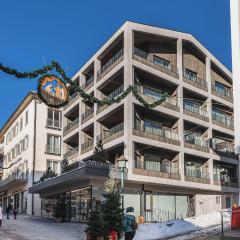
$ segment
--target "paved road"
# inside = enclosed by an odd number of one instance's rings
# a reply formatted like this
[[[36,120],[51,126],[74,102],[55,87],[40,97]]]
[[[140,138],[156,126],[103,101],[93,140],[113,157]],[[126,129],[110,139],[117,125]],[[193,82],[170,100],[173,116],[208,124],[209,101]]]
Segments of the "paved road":
[[[27,216],[21,216],[16,220],[12,219],[8,220],[4,217],[2,226],[0,229],[0,240],[59,240],[86,240],[84,229],[85,229],[85,225],[81,224],[67,223],[56,223],[53,221],[47,221],[40,218],[31,217]]]

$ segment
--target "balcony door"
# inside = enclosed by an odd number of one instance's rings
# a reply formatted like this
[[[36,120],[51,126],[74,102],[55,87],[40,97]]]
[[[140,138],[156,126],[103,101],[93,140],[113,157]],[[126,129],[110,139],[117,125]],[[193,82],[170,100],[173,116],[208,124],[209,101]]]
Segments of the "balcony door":
[[[61,142],[61,137],[56,135],[52,135],[48,134],[47,137],[47,152],[53,154],[60,154],[61,150],[60,152]]]

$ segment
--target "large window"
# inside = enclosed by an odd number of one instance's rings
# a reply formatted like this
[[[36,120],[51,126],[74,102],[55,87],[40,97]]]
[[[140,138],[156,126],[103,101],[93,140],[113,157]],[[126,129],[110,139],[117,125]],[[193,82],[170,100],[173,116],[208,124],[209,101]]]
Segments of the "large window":
[[[222,95],[227,96],[225,97],[230,97],[231,93],[230,92],[230,88],[221,83],[217,82],[215,82],[215,91]]]
[[[46,153],[51,154],[60,155],[61,153],[61,148],[60,150],[61,145],[60,143],[61,141],[61,137],[56,135],[52,135],[48,134],[47,137],[47,144]]]
[[[161,135],[162,133],[162,127],[161,123],[158,123],[147,120],[144,120],[144,130],[147,132],[154,134]]]
[[[157,64],[166,69],[171,70],[171,65],[169,61],[160,57],[154,55],[153,57],[153,61],[156,65]]]
[[[185,69],[185,77],[190,80],[193,81],[195,81],[196,83],[197,79],[197,73],[191,70],[187,69]]]
[[[161,92],[151,88],[144,86],[143,89],[143,93],[144,95],[152,97],[157,99],[161,99],[162,94]]]
[[[57,128],[61,128],[61,111],[55,110],[48,108],[48,115],[47,126],[50,127]]]

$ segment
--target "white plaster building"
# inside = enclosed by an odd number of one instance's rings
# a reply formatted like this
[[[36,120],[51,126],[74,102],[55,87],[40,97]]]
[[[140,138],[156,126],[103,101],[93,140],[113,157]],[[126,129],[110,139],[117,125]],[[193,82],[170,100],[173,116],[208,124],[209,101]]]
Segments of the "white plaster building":
[[[81,160],[86,161],[92,158],[94,148],[100,138],[104,142],[104,147],[108,152],[110,161],[114,162],[117,155],[123,154],[128,160],[128,171],[125,178],[125,206],[134,206],[136,213],[144,215],[146,219],[159,220],[185,217],[194,214],[199,215],[231,206],[234,202],[238,202],[239,184],[239,159],[234,153],[234,131],[233,116],[232,79],[231,72],[221,63],[198,41],[190,34],[160,28],[131,22],[126,22],[99,50],[79,71],[73,78],[89,93],[99,98],[119,96],[129,85],[135,85],[142,97],[149,102],[157,101],[163,92],[167,92],[170,97],[159,106],[154,109],[145,109],[131,93],[122,101],[116,104],[101,106],[84,101],[74,93],[69,103],[63,110],[63,150],[67,159],[72,163]],[[56,194],[64,192],[67,196],[70,211],[74,216],[68,216],[71,221],[83,221],[87,214],[89,206],[96,204],[103,181],[90,175],[86,167],[86,172],[81,171],[67,174],[58,178],[60,180],[49,181],[31,188],[31,192],[40,193],[44,199]],[[85,193],[88,187],[89,193]]]
[[[41,200],[38,195],[33,195],[28,193],[28,188],[32,186],[35,182],[38,182],[40,178],[49,166],[57,173],[60,173],[60,160],[62,159],[61,148],[61,141],[62,129],[61,125],[62,120],[61,111],[48,108],[45,104],[40,101],[35,92],[30,92],[23,100],[15,111],[4,125],[0,132],[0,137],[2,149],[2,159],[4,168],[3,173],[2,181],[0,181],[0,191],[1,199],[4,210],[5,210],[9,203],[12,203],[13,207],[18,209],[20,213],[25,213],[35,215],[41,215]]]

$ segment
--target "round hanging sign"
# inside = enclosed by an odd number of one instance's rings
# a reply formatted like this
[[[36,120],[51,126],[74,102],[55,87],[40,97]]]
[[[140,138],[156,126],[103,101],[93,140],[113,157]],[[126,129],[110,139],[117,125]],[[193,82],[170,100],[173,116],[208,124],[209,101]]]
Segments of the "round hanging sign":
[[[38,94],[39,96],[48,106],[58,108],[63,106],[67,104],[69,95],[68,90],[64,82],[60,79],[54,75],[44,75],[39,79],[38,86]]]

